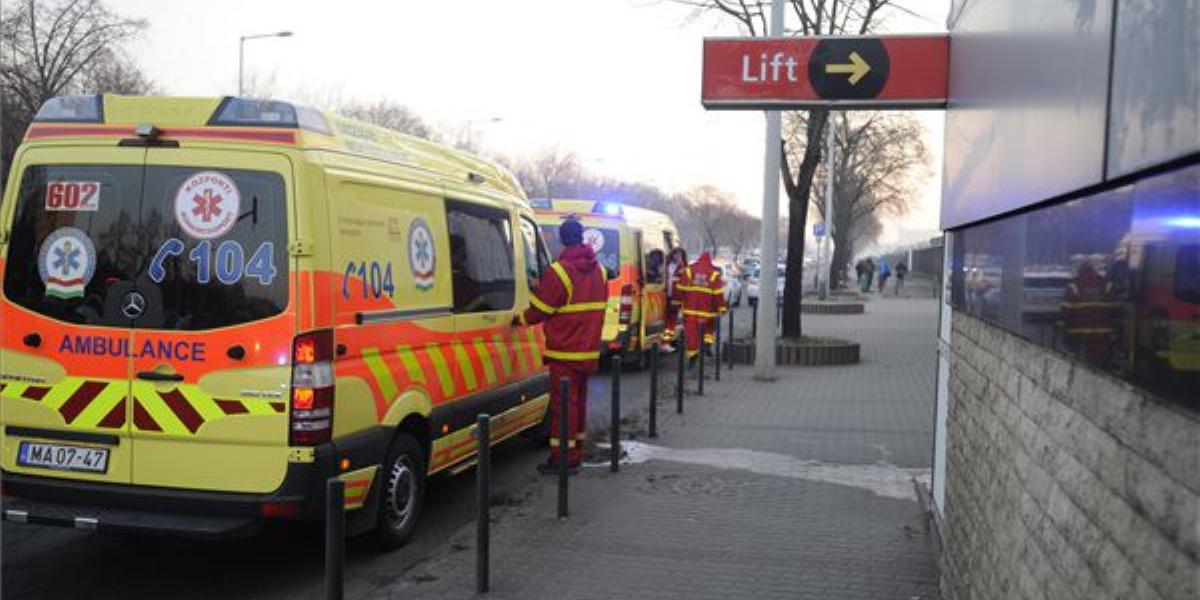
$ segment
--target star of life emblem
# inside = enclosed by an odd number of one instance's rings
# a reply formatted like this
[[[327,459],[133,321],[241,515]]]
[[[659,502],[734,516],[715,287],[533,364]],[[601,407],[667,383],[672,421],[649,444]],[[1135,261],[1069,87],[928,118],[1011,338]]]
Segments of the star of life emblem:
[[[436,281],[435,273],[436,269],[436,248],[432,234],[428,224],[424,219],[417,217],[410,224],[408,235],[408,258],[415,285],[418,290],[425,291],[431,289]]]
[[[53,232],[43,241],[38,256],[38,269],[39,275],[45,286],[45,294],[54,298],[67,299],[82,297],[86,286],[94,274],[96,262],[96,252],[92,242],[86,233],[74,227],[61,227]]]

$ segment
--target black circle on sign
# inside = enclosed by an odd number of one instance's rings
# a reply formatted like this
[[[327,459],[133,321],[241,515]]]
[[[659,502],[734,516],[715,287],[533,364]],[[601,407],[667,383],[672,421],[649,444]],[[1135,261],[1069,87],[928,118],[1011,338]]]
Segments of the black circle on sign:
[[[886,49],[878,38],[849,38],[844,39],[823,39],[817,43],[809,59],[808,72],[811,86],[819,97],[830,100],[849,99],[869,99],[878,95],[886,82],[891,67]],[[856,54],[869,68],[864,76],[851,83],[854,73],[846,71],[856,65],[852,54]],[[829,71],[832,64],[834,73]]]

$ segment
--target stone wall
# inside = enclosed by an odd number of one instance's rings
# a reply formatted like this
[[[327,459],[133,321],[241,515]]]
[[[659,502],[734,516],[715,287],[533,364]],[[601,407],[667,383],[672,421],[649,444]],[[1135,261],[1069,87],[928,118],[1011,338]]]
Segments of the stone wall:
[[[953,323],[946,476],[946,498],[941,526],[942,595],[947,599],[1077,598],[1197,599],[1200,591],[1200,415],[1149,396],[1128,385],[957,311]]]

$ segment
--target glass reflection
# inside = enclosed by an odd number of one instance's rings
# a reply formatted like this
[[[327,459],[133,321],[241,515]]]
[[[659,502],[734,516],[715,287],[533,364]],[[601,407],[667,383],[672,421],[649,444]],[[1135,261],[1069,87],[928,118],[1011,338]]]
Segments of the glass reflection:
[[[1103,193],[968,228],[956,233],[953,291],[954,306],[1045,346],[1070,354],[1082,362],[1135,382],[1160,394],[1200,406],[1200,166],[1193,166]]]

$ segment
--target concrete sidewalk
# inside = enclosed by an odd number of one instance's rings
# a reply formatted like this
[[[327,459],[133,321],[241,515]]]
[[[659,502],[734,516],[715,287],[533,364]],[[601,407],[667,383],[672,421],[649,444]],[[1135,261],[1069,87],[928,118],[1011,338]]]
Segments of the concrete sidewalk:
[[[675,415],[673,395],[660,397],[660,438],[626,443],[627,460],[619,474],[609,474],[607,466],[590,468],[571,480],[571,518],[561,522],[555,518],[555,479],[532,479],[525,495],[499,499],[493,510],[492,597],[508,599],[551,598],[715,598],[936,598],[937,573],[926,521],[916,501],[912,482],[928,480],[933,405],[935,301],[899,298],[871,303],[864,317],[806,316],[806,333],[836,335],[863,343],[863,363],[852,367],[781,368],[776,383],[754,382],[749,366],[723,372],[722,382],[706,381],[705,397],[687,396],[684,415]],[[372,598],[463,598],[474,594],[474,528],[457,531],[443,552],[368,596]],[[668,368],[661,377],[667,389],[674,375]],[[626,403],[645,403],[645,398],[624,398]]]

